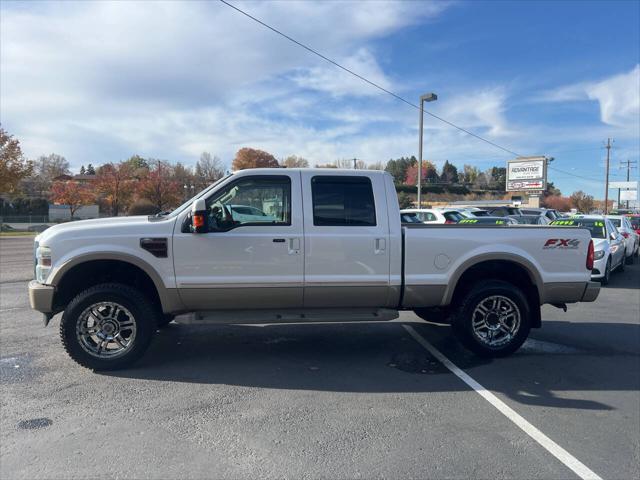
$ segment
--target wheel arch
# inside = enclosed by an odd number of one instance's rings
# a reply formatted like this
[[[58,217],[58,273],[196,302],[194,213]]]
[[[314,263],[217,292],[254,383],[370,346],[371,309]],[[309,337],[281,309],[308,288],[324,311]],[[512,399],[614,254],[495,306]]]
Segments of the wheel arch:
[[[529,303],[532,316],[532,327],[536,328],[541,326],[540,308],[543,282],[535,266],[525,258],[515,255],[503,253],[482,255],[460,266],[453,275],[443,301],[448,305],[453,305],[479,281],[491,279],[503,280],[513,284],[522,289]]]
[[[162,312],[169,313],[182,310],[182,306],[176,289],[167,289],[158,274],[151,265],[137,257],[130,255],[105,252],[103,253],[94,253],[78,256],[60,266],[54,273],[49,283],[55,287],[55,292],[53,302],[55,311],[60,311],[64,309],[66,304],[79,292],[96,284],[110,282],[120,283],[137,288],[147,295],[153,303],[160,306]]]

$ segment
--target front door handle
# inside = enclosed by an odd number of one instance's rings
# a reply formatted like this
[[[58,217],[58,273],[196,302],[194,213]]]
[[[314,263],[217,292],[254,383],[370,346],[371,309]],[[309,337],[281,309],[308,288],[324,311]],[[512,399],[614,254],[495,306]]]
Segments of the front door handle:
[[[382,238],[377,238],[375,241],[375,254],[381,254],[385,252],[386,248],[386,239]]]
[[[275,243],[285,243],[286,240],[283,238],[274,238],[273,241]]]

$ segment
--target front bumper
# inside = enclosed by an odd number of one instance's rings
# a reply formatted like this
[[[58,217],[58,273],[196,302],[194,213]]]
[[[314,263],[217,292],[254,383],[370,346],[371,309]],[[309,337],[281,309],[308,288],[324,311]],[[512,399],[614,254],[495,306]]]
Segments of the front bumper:
[[[53,310],[53,301],[55,289],[55,286],[41,284],[34,280],[31,280],[28,286],[30,306],[35,310],[44,313],[51,313]]]
[[[594,266],[592,272],[591,279],[600,279],[604,277],[605,273],[608,256],[605,255],[603,258],[594,261]]]

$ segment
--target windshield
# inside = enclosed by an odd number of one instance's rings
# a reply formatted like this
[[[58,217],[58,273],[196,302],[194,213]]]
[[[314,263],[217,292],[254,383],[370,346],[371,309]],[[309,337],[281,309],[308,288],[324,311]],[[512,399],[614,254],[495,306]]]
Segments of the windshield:
[[[607,238],[606,233],[606,229],[604,220],[586,219],[577,219],[575,220],[558,220],[551,223],[552,226],[570,226],[581,227],[589,229],[591,234],[591,237],[595,239],[603,239]]]
[[[174,217],[190,205],[192,204],[195,199],[199,198],[208,192],[217,185],[225,180],[232,175],[226,175],[215,182],[176,208],[169,213],[165,215],[159,214],[158,215],[166,218],[170,218]]]

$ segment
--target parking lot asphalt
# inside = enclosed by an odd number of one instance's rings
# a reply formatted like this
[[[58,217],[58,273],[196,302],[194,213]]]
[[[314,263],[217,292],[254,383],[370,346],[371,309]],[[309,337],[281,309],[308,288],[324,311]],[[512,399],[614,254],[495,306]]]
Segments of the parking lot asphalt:
[[[79,367],[65,355],[58,337],[58,317],[45,329],[38,313],[29,310],[26,286],[32,275],[32,239],[0,238],[0,381],[2,404],[0,427],[0,478],[244,478],[248,477],[361,478],[383,477],[460,478],[577,478],[576,474],[433,356],[403,326],[409,325],[449,360],[601,478],[640,478],[640,264],[630,265],[624,273],[616,273],[595,303],[570,305],[567,313],[552,307],[543,307],[543,328],[532,332],[531,339],[513,356],[497,360],[478,359],[461,348],[451,335],[449,326],[423,322],[410,312],[403,312],[398,321],[375,324],[228,326],[174,324],[158,332],[148,353],[130,370],[98,374]]]

